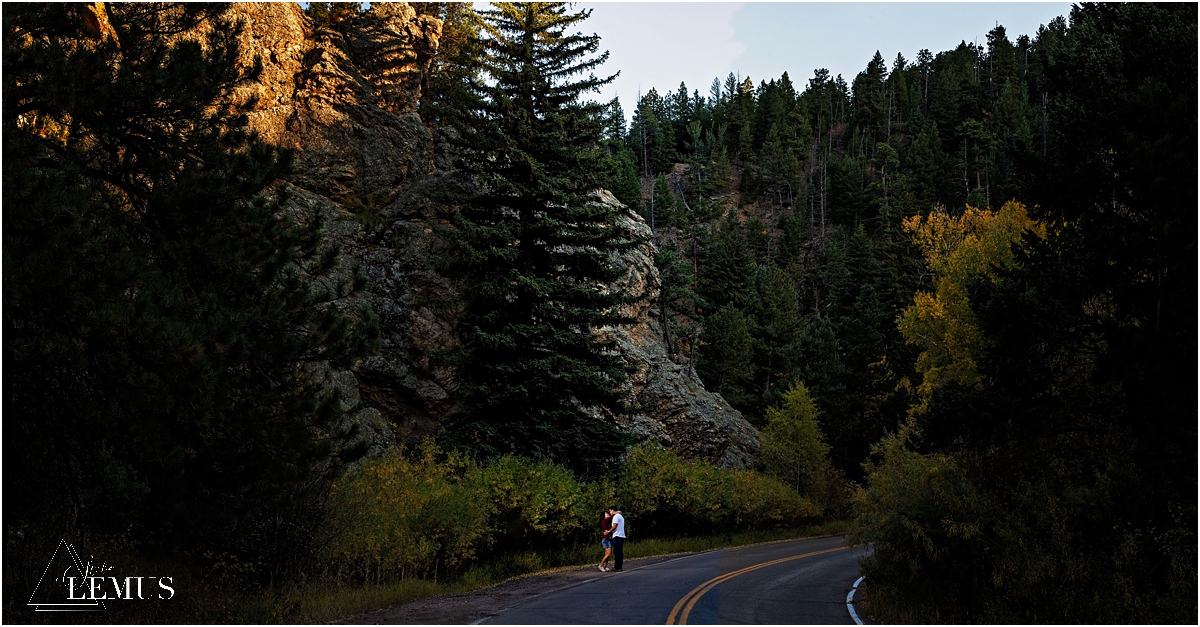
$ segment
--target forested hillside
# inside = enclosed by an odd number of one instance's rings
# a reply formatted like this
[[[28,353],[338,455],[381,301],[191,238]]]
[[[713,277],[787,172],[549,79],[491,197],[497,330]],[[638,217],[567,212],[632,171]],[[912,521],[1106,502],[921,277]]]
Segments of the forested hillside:
[[[758,422],[791,380],[804,380],[818,399],[840,468],[858,478],[869,446],[907,414],[923,374],[917,365],[920,342],[906,342],[895,321],[917,291],[932,288],[932,277],[903,222],[911,216],[941,212],[957,216],[967,207],[999,209],[1006,200],[1026,200],[1033,177],[1032,162],[1050,151],[1046,49],[1067,30],[1061,19],[1035,35],[1011,38],[1001,25],[989,33],[984,47],[963,43],[954,50],[886,60],[879,53],[850,83],[821,69],[797,83],[788,74],[755,83],[750,77],[715,79],[705,95],[682,84],[661,94],[654,88],[640,98],[628,129],[618,103],[611,103],[608,183],[625,202],[638,205],[655,227],[661,249],[659,264],[669,294],[661,304],[682,358],[693,360],[706,382]]]
[[[629,123],[619,101],[608,104],[603,184],[652,224],[664,288],[658,306],[672,353],[761,427],[795,381],[812,391],[836,469],[865,485],[857,498],[863,539],[876,542],[876,554],[864,569],[896,619],[927,621],[1195,620],[1196,395],[1195,391],[1196,21],[1195,6],[1082,5],[1031,34],[1014,35],[997,25],[981,44],[887,60],[879,53],[851,80],[818,69],[811,77],[715,78],[704,94],[682,83],[640,94]]]
[[[590,99],[614,72],[598,36],[586,34],[588,11],[557,3],[502,3],[489,10],[456,3],[232,5],[90,3],[4,5],[5,620],[27,619],[26,595],[60,540],[102,548],[122,568],[173,568],[194,593],[173,605],[126,607],[128,622],[249,622],[339,617],[298,609],[316,589],[359,599],[448,581],[490,581],[578,559],[603,508],[625,507],[635,539],[743,531],[784,534],[852,516],[874,554],[863,564],[872,612],[884,622],[1196,622],[1197,5],[1085,4],[1029,35],[993,28],[983,44],[872,60],[858,76],[716,77],[705,93],[681,83],[641,93],[631,111]]]

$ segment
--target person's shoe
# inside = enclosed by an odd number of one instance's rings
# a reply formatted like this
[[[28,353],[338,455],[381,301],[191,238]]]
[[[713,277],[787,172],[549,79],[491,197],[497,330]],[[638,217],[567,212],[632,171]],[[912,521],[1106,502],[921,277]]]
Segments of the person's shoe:
[[[603,566],[602,565],[598,566],[598,568],[601,572],[605,572],[606,570],[607,569]]]

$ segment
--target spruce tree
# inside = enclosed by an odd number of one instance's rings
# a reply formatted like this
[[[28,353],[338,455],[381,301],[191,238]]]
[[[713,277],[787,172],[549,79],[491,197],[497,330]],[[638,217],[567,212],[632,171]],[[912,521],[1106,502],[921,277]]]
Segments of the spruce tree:
[[[707,235],[706,247],[701,256],[701,261],[698,291],[714,308],[731,302],[740,308],[748,301],[750,284],[755,267],[754,254],[747,242],[745,228],[734,211],[730,210],[723,221],[713,227]]]
[[[265,561],[295,539],[296,514],[329,467],[337,400],[321,394],[305,364],[324,359],[345,366],[364,353],[377,327],[365,311],[357,324],[329,304],[355,287],[328,276],[337,251],[321,250],[318,222],[302,226],[281,215],[277,205],[255,196],[286,170],[287,158],[246,131],[240,109],[221,104],[224,94],[248,76],[236,68],[238,29],[219,19],[224,8],[192,5],[15,4],[4,8],[4,284],[5,432],[11,472],[4,477],[11,524],[56,535],[67,530],[152,532],[161,539],[228,549]],[[214,23],[206,42],[181,37],[208,20]],[[312,290],[312,279],[325,282],[327,289]]]
[[[605,131],[603,144],[605,156],[601,164],[599,179],[600,186],[611,191],[616,198],[628,206],[639,208],[642,201],[640,184],[637,174],[637,157],[628,146],[629,135],[626,128],[625,115],[618,99],[614,98],[607,106]]]
[[[427,83],[423,86],[419,109],[420,117],[429,127],[453,126],[452,117],[464,109],[464,103],[470,99],[469,88],[470,80],[478,76],[481,51],[478,35],[479,28],[479,16],[469,3],[449,2],[422,2],[413,4],[418,12],[432,15],[442,20],[442,29],[437,51],[429,67]],[[309,14],[311,17],[316,3],[310,3]]]
[[[721,394],[732,404],[740,407],[751,400],[751,394],[746,390],[753,376],[751,361],[753,357],[753,339],[750,333],[751,324],[739,309],[727,304],[706,318],[702,339],[703,343],[698,362],[698,368],[708,388]]]
[[[752,332],[754,339],[756,373],[754,383],[761,391],[763,402],[757,407],[760,409],[783,391],[775,388],[777,383],[788,380],[795,374],[797,344],[804,325],[796,293],[791,280],[784,271],[773,266],[760,266],[754,277],[754,288],[749,309],[756,323]]]
[[[590,11],[571,13],[564,3],[505,3],[483,13],[483,77],[472,82],[473,106],[461,130],[467,153],[461,167],[476,178],[480,189],[456,215],[458,242],[467,277],[468,314],[459,329],[464,349],[460,356],[469,411],[447,432],[451,440],[485,457],[509,453],[545,457],[585,473],[599,470],[628,444],[611,417],[625,410],[620,386],[628,372],[612,341],[597,338],[598,329],[628,321],[620,308],[632,299],[611,284],[620,274],[611,257],[632,245],[612,209],[588,199],[596,188],[605,106],[579,99],[616,77],[598,78],[591,72],[607,59],[607,52],[595,57],[600,38],[566,32],[590,15]]]

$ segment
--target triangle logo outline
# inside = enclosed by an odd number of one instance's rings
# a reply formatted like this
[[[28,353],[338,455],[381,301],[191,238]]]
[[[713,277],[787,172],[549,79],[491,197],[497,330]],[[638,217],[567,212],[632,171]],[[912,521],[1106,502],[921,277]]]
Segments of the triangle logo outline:
[[[53,580],[66,583],[67,574],[72,567],[79,573],[82,580],[89,574],[73,544],[67,543],[65,539],[61,539],[47,564],[30,597],[27,605],[34,607],[35,611],[42,612],[65,611],[101,611],[107,609],[102,600],[72,599],[69,592],[63,603],[51,602],[34,602],[36,597],[50,570],[54,565],[60,551],[64,551],[70,564],[63,572],[61,577],[57,577]]]

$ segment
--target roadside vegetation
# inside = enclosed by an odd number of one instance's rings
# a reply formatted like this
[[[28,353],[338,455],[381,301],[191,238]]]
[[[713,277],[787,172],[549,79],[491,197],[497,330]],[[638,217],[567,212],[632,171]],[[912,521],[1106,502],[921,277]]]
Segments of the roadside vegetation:
[[[399,447],[387,455],[364,463],[332,486],[325,524],[316,531],[318,554],[305,568],[294,571],[287,581],[246,585],[258,565],[226,555],[136,557],[146,549],[126,536],[77,538],[78,543],[127,571],[172,573],[180,594],[176,603],[111,603],[107,614],[74,613],[70,620],[139,623],[320,623],[432,596],[461,593],[491,586],[522,575],[598,563],[601,555],[599,522],[607,507],[616,506],[627,515],[626,559],[699,551],[851,531],[851,522],[824,514],[844,512],[850,487],[843,482],[840,496],[831,503],[815,492],[803,494],[773,476],[753,471],[716,469],[707,463],[684,460],[654,444],[634,447],[609,477],[584,483],[567,469],[547,461],[508,456],[483,465],[428,441],[413,450]],[[819,466],[800,469],[807,475],[819,470]]]

